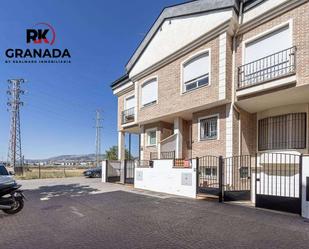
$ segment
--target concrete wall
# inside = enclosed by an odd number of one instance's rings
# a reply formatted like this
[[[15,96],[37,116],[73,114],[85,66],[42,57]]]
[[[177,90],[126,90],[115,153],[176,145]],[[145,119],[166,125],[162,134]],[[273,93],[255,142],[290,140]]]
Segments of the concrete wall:
[[[104,160],[102,162],[102,171],[101,176],[102,182],[107,182],[107,174],[106,176],[107,168],[107,162],[108,161]]]
[[[309,219],[309,200],[307,200],[306,195],[307,197],[307,193],[309,190],[309,185],[307,185],[307,179],[309,176],[309,155],[304,155],[303,157],[303,161],[302,166],[303,164],[302,171],[302,216]]]
[[[196,197],[196,161],[192,159],[192,168],[173,168],[173,160],[154,160],[154,164],[153,168],[135,168],[135,176],[134,187],[136,188],[148,190],[165,193],[184,196],[194,198]]]

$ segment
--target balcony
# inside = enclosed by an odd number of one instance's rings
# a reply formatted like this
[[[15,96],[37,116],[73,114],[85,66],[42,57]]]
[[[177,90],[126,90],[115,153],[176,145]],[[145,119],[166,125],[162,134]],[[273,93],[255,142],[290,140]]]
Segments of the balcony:
[[[175,157],[175,151],[163,151],[165,152],[161,152],[160,155],[160,159],[174,159]],[[158,153],[156,152],[150,152],[150,160],[155,160],[159,159],[158,157]]]
[[[132,108],[122,111],[122,125],[130,123],[135,121],[135,109],[133,106]]]
[[[296,70],[296,46],[289,48],[260,59],[243,65],[238,68],[238,86],[237,90],[241,90],[247,88],[263,84],[270,81],[275,80],[295,74]]]

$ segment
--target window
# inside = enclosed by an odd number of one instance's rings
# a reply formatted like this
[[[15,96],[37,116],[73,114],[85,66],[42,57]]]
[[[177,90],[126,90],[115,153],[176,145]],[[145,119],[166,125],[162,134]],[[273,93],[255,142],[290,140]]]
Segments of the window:
[[[142,106],[146,106],[151,104],[156,103],[157,99],[158,95],[157,97],[158,87],[157,80],[156,78],[148,81],[143,84],[141,90],[141,104]]]
[[[291,149],[302,149],[306,148],[306,113],[292,113],[283,115],[270,117],[262,119],[258,121],[258,148],[260,151],[265,150]]]
[[[291,26],[287,25],[274,31],[268,34],[249,42],[245,46],[245,64],[249,63],[251,62],[284,50],[292,47],[292,41],[290,31],[290,27]],[[269,61],[267,65],[274,63]],[[283,59],[278,57],[277,60]]]
[[[249,168],[247,167],[243,167],[245,166],[239,168],[240,178],[248,178],[249,176]]]
[[[130,110],[128,109],[134,108],[135,104],[135,96],[134,95],[127,97],[125,100],[125,110]]]
[[[204,174],[205,176],[216,177],[217,175],[217,167],[205,167],[204,170]]]
[[[200,140],[208,140],[217,139],[218,135],[218,116],[213,116],[215,117],[203,118],[205,119],[200,119]]]
[[[197,56],[184,64],[183,67],[183,84],[184,84],[183,88],[184,92],[192,90],[202,86],[208,85],[209,83],[209,73],[210,69],[209,56],[209,52],[208,52]]]
[[[147,131],[146,130],[147,136],[147,145],[150,146],[156,145],[156,129],[152,129]]]

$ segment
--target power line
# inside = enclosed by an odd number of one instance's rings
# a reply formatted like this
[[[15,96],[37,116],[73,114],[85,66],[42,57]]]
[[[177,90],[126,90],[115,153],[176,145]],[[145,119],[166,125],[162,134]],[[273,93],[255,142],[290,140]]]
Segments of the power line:
[[[8,81],[9,85],[7,93],[10,97],[7,103],[10,109],[11,114],[10,133],[9,145],[8,156],[8,160],[10,161],[10,165],[14,167],[16,173],[20,169],[22,173],[23,160],[21,142],[20,118],[20,106],[24,105],[19,96],[24,94],[24,92],[21,88],[21,84],[26,81],[23,79],[9,79]]]

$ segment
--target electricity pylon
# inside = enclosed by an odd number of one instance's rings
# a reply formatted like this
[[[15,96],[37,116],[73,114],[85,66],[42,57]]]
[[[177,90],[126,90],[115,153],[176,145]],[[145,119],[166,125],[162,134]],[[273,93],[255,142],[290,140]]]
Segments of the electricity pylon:
[[[9,107],[11,115],[10,132],[9,146],[8,155],[8,161],[10,162],[10,166],[14,166],[14,171],[18,173],[19,169],[23,173],[23,160],[21,142],[20,118],[20,106],[24,105],[19,96],[24,94],[24,92],[21,88],[21,84],[26,81],[23,79],[9,79],[8,81],[9,85],[7,93],[10,97],[7,103]]]
[[[98,168],[100,163],[101,149],[101,129],[103,128],[101,123],[102,119],[101,116],[101,112],[102,111],[98,110],[96,112],[96,144],[96,165]]]

